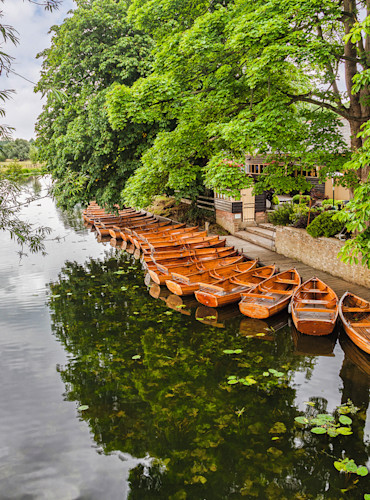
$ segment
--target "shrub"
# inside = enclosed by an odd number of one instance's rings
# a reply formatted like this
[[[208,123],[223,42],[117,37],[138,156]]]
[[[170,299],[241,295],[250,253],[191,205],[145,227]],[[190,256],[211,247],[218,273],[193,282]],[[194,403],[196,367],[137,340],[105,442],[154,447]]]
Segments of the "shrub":
[[[322,200],[322,206],[326,208],[333,207],[333,201],[332,199]],[[334,200],[334,207],[338,207],[338,205],[343,205],[344,201],[342,200]]]
[[[294,209],[293,204],[289,203],[284,203],[276,210],[270,213],[268,217],[269,222],[270,222],[275,225],[280,225],[284,226],[290,224],[291,220],[290,217],[293,213]]]
[[[296,228],[301,228],[306,229],[308,224],[308,212],[307,212],[297,219],[296,220],[293,225]],[[321,212],[319,211],[311,211],[310,216],[310,223],[318,216],[319,216]]]
[[[298,195],[293,196],[292,200],[294,204],[307,204],[308,206],[310,199],[310,195],[302,195],[296,194]]]
[[[338,221],[333,219],[333,212],[327,211],[322,213],[311,222],[307,228],[307,232],[313,237],[316,238],[322,236],[331,237],[340,232],[343,227],[342,223]]]
[[[274,196],[273,194],[272,199],[271,201],[272,205],[276,206],[280,204],[279,198],[275,195]]]

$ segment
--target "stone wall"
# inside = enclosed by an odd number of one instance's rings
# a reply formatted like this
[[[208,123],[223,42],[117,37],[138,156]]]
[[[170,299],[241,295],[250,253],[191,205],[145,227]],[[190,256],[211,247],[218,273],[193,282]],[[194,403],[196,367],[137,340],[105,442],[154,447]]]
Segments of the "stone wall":
[[[334,238],[313,238],[303,229],[277,226],[275,245],[277,253],[300,261],[317,269],[322,270],[350,282],[370,288],[370,270],[360,265],[350,265],[344,263],[336,257],[344,243]]]

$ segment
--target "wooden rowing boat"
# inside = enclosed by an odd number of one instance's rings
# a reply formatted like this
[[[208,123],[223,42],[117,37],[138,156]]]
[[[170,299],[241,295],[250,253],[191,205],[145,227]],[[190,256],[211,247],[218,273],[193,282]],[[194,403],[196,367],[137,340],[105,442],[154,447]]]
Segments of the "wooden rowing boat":
[[[153,281],[159,284],[165,284],[166,280],[170,280],[172,277],[172,273],[176,273],[187,276],[192,274],[214,269],[218,267],[227,266],[234,264],[240,263],[244,260],[244,256],[237,256],[218,258],[214,258],[204,261],[200,260],[187,262],[183,265],[173,264],[166,267],[159,265],[154,265],[152,269],[148,269],[149,272]],[[162,272],[163,268],[166,270]]]
[[[164,244],[157,246],[153,246],[149,243],[149,251],[143,253],[164,253],[177,252],[182,250],[202,248],[214,246],[220,247],[226,245],[226,240],[224,239],[220,240],[218,236],[208,236],[206,237],[192,238],[183,242],[179,242],[173,245],[168,245]]]
[[[370,354],[370,302],[367,301],[347,291],[340,300],[339,305],[339,313],[345,332],[355,345],[356,344],[361,349],[368,354]]]
[[[222,247],[215,246],[211,247],[192,249],[187,249],[173,250],[170,252],[156,252],[150,255],[143,254],[142,260],[146,262],[153,262],[157,264],[161,264],[165,261],[167,263],[179,261],[180,263],[182,259],[193,259],[203,257],[219,256],[230,249],[234,249],[234,247]]]
[[[201,303],[210,307],[220,307],[240,301],[242,293],[248,291],[259,283],[273,275],[275,271],[275,266],[273,265],[257,268],[253,268],[247,271],[242,272],[225,279],[220,279],[216,282],[212,283],[205,283],[201,282],[199,285],[199,290],[195,292],[196,299]]]
[[[163,241],[168,239],[173,240],[177,238],[185,235],[199,232],[199,226],[187,227],[170,227],[172,226],[166,228],[166,230],[159,232],[155,231],[151,232],[141,233],[137,234],[134,230],[132,235],[138,242],[136,246],[139,247],[140,243],[147,244],[151,242]],[[204,230],[203,233],[207,233]]]
[[[294,324],[299,332],[309,335],[329,335],[333,330],[335,326],[338,314],[338,298],[335,292],[331,288],[318,278],[311,278],[297,288],[291,299],[291,312]]]
[[[242,293],[242,299],[239,304],[240,311],[245,315],[249,317],[261,319],[267,318],[281,311],[287,307],[295,291],[300,284],[300,277],[298,273],[294,268],[275,275],[265,280],[247,293]]]
[[[203,239],[207,237],[207,231],[192,231],[177,233],[163,237],[158,238],[152,240],[148,243],[141,242],[136,239],[134,241],[135,246],[140,250],[146,253],[149,253],[157,250],[157,249],[161,250],[168,247],[176,247],[181,244],[192,243],[196,241],[203,241]]]
[[[172,278],[173,279],[165,281],[167,286],[171,292],[177,295],[190,295],[197,291],[201,285],[216,283],[217,285],[222,280],[226,279],[253,269],[257,266],[258,260],[251,260],[240,263],[233,263],[229,265],[219,266],[213,269],[203,271],[187,275],[180,274],[175,272],[171,272]]]

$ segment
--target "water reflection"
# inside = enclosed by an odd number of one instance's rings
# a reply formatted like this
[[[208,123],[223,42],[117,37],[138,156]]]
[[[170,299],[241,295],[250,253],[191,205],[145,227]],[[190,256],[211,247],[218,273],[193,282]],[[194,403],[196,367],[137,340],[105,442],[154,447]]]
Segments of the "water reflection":
[[[353,435],[338,437],[332,444],[326,439],[296,425],[294,419],[299,413],[296,401],[295,373],[302,373],[315,378],[316,358],[295,355],[290,326],[286,315],[267,321],[248,322],[228,310],[216,318],[216,325],[201,323],[207,317],[192,304],[175,303],[164,287],[151,286],[148,294],[142,269],[129,254],[125,253],[115,258],[108,257],[103,261],[91,259],[83,265],[67,261],[57,280],[50,284],[50,306],[54,333],[69,354],[69,361],[58,369],[66,388],[65,399],[89,406],[80,416],[89,424],[95,441],[105,454],[117,451],[147,460],[130,470],[130,499],[221,499],[236,498],[285,499],[314,498],[337,499],[342,496],[341,489],[350,488],[345,498],[360,498],[366,491],[366,481],[346,480],[333,466],[333,461],[343,455],[356,458],[364,464],[369,454],[368,444],[364,443],[362,412],[354,416]],[[329,411],[327,398],[321,395],[310,399],[316,407],[306,406],[306,413]],[[347,388],[346,398],[355,392],[348,382],[353,376],[340,372]],[[227,383],[230,377],[251,381],[249,385]],[[362,380],[361,393],[369,391],[369,383]],[[234,349],[242,349],[241,354],[231,354]]]

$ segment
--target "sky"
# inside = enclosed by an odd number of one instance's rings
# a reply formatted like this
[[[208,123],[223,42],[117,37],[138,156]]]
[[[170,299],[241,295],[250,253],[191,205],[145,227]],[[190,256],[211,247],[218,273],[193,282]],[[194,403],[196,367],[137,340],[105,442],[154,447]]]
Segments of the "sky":
[[[1,22],[16,28],[20,43],[15,47],[9,42],[0,49],[9,54],[15,58],[12,65],[13,70],[34,83],[38,82],[42,60],[36,58],[37,54],[49,46],[51,37],[48,33],[52,25],[61,24],[70,9],[74,7],[74,0],[63,0],[58,10],[53,12],[45,11],[43,7],[32,4],[25,0],[7,0],[1,5],[4,15]],[[3,74],[0,77],[0,89],[13,89],[17,92],[3,105],[6,112],[5,118],[1,118],[1,123],[14,127],[13,138],[23,138],[28,140],[35,137],[34,127],[37,117],[42,110],[42,103],[41,94],[35,94],[33,90],[35,85],[11,73],[7,76]]]

